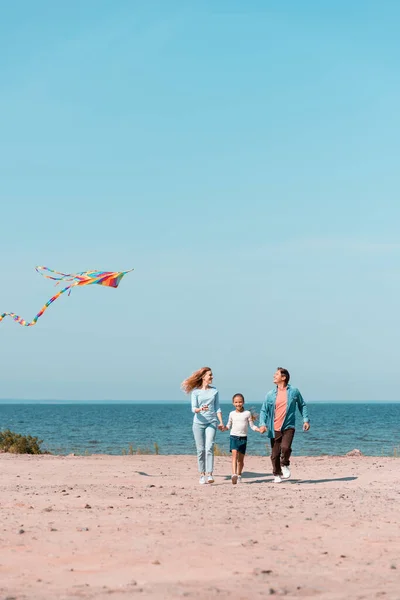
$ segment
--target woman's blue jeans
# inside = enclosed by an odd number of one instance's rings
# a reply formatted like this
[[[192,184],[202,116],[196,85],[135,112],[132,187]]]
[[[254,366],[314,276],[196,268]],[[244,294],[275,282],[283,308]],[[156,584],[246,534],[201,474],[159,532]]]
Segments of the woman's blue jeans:
[[[200,473],[206,473],[204,472],[213,473],[214,457],[214,446],[217,428],[216,423],[201,423],[193,422],[193,432],[197,450],[198,468]]]

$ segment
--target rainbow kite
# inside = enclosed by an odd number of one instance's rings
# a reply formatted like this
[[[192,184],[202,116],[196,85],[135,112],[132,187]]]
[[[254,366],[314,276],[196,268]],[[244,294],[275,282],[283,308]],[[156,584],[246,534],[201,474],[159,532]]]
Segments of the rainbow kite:
[[[124,275],[132,271],[133,269],[127,271],[119,272],[91,271],[82,272],[74,274],[67,274],[58,272],[42,266],[35,267],[37,272],[46,278],[56,281],[56,285],[63,281],[72,283],[66,287],[52,297],[42,308],[32,321],[27,322],[16,314],[8,312],[0,314],[0,323],[8,315],[16,322],[23,326],[29,327],[35,325],[38,320],[52,303],[60,297],[64,293],[68,291],[70,295],[72,287],[96,284],[104,286],[117,288]],[[58,276],[49,275],[45,273],[51,273]]]

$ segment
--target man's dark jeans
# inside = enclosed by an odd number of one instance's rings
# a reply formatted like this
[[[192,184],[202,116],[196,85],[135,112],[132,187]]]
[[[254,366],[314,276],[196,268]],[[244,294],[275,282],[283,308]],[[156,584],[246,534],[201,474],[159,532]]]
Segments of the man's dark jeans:
[[[281,431],[275,431],[275,438],[271,438],[271,458],[273,473],[274,476],[282,476],[281,466],[290,466],[290,458],[292,451],[291,447],[295,431],[294,427]]]

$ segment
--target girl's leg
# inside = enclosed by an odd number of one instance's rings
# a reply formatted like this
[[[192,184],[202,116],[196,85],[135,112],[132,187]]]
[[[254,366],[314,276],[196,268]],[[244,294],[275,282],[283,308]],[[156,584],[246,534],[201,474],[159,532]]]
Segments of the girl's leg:
[[[241,475],[243,470],[244,464],[244,454],[240,452],[238,452],[237,455],[237,460],[238,468],[237,473],[240,477]]]
[[[237,471],[238,465],[237,461],[238,455],[238,451],[234,449],[232,449],[232,477],[231,475],[232,484],[236,484],[238,480],[238,475]]]
[[[237,467],[238,454],[237,450],[232,450],[232,475],[238,474]]]
[[[199,423],[193,422],[193,432],[197,451],[198,467],[199,471],[203,476],[205,473],[205,427]]]
[[[214,459],[214,447],[217,428],[215,424],[208,424],[205,429],[205,442],[206,464],[206,469],[207,473],[211,475],[213,473]]]

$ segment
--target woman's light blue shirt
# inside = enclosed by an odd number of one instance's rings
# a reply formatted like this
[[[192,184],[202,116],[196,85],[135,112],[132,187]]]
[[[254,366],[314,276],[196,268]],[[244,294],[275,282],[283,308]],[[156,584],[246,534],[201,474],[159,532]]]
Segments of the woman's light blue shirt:
[[[194,422],[204,424],[214,423],[218,422],[217,413],[221,413],[218,390],[214,387],[211,386],[206,389],[196,389],[192,391],[191,398],[191,403],[192,411],[194,414]],[[195,413],[195,408],[200,408],[204,405],[208,405],[208,410],[197,413]]]

